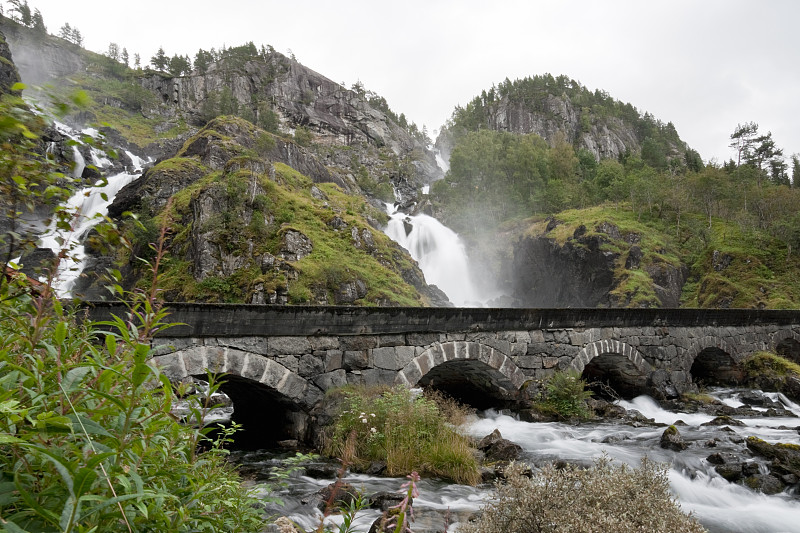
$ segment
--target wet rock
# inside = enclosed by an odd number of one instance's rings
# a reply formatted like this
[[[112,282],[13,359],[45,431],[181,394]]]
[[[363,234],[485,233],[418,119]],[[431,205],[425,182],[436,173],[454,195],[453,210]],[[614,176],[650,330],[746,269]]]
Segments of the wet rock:
[[[675,451],[680,451],[684,450],[689,446],[684,441],[680,433],[675,425],[671,425],[663,432],[660,441],[661,448],[668,449]]]
[[[365,469],[365,473],[369,475],[376,476],[382,475],[385,471],[387,467],[387,463],[380,461],[374,461]]]
[[[744,480],[744,484],[750,488],[761,492],[768,495],[776,494],[782,492],[784,488],[784,485],[780,479],[770,474],[756,474],[748,477]]]
[[[586,403],[592,411],[598,416],[605,418],[612,418],[617,419],[624,418],[626,414],[626,410],[620,406],[599,398],[589,398]]]
[[[302,503],[312,503],[318,509],[323,512],[328,508],[332,508],[344,506],[348,506],[357,499],[359,493],[357,489],[348,483],[340,482],[335,482],[321,489],[314,494],[311,499]]]
[[[783,443],[771,444],[756,437],[747,437],[746,442],[747,448],[754,454],[767,459],[771,461],[770,466],[771,471],[777,471],[781,474],[792,474],[800,476],[800,445],[795,444]]]
[[[708,422],[701,424],[701,426],[746,426],[743,422],[726,415],[722,415],[724,416],[719,416]]]
[[[380,491],[369,496],[369,508],[378,509],[385,512],[391,508],[397,506],[403,500],[404,496],[398,492]]]
[[[518,458],[522,451],[520,446],[502,437],[498,429],[495,429],[492,433],[486,436],[478,443],[477,448],[483,452],[488,462],[503,461],[512,461]]]
[[[304,467],[305,475],[317,479],[331,479],[337,476],[341,467],[334,464],[311,464]]]

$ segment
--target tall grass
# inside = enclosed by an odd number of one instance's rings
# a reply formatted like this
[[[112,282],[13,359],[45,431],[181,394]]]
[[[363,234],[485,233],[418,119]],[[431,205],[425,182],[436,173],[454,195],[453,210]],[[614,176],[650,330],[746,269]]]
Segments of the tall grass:
[[[405,475],[415,471],[452,480],[459,483],[476,484],[480,479],[478,467],[469,438],[459,433],[457,427],[465,418],[466,410],[438,397],[415,396],[405,388],[385,389],[346,388],[338,393],[343,395],[342,408],[332,429],[325,450],[326,454],[338,457],[357,468],[363,468],[376,461],[386,462],[386,472],[390,475]]]

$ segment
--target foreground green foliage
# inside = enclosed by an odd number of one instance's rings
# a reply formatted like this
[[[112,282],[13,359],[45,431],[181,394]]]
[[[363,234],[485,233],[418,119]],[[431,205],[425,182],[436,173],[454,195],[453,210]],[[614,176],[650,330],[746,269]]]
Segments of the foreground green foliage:
[[[541,397],[533,402],[533,408],[542,413],[556,415],[562,418],[571,419],[588,419],[592,414],[586,402],[593,395],[592,391],[586,389],[587,385],[578,372],[573,370],[559,371],[548,378],[545,382]]]
[[[440,407],[436,400],[424,396],[414,397],[407,389],[399,388],[387,390],[358,388],[343,390],[337,393],[343,395],[342,408],[334,425],[326,449],[326,453],[358,468],[367,466],[374,461],[386,462],[388,475],[403,475],[415,471],[424,474],[438,476],[453,480],[459,483],[475,484],[481,479],[469,439],[459,433],[453,422],[459,423],[464,411],[453,407],[453,403]]]
[[[614,465],[605,457],[597,460],[593,468],[585,469],[574,466],[558,469],[549,465],[531,478],[523,476],[523,467],[514,465],[508,469],[506,481],[498,485],[494,499],[483,511],[478,519],[461,527],[460,533],[608,533],[629,533],[646,531],[650,533],[699,533],[705,531],[693,518],[682,513],[678,504],[670,492],[666,467],[644,460],[639,468],[633,469],[624,465]]]
[[[115,319],[101,335],[94,324],[82,324],[57,301],[46,297],[17,296],[8,300],[9,286],[4,287],[0,309],[0,516],[6,531],[259,531],[262,516],[216,444],[206,454],[196,452],[206,430],[178,423],[170,414],[173,392],[170,383],[148,364],[150,335],[162,327],[165,313],[146,299],[133,306],[130,317]]]

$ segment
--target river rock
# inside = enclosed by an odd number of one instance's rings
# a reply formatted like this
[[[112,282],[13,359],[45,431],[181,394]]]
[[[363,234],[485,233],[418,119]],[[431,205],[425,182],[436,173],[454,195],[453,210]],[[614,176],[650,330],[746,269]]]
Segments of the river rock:
[[[321,489],[314,494],[311,500],[318,509],[323,512],[328,508],[332,508],[347,507],[358,498],[359,492],[356,488],[347,483],[337,481]]]
[[[722,415],[715,418],[708,422],[701,424],[701,426],[746,426],[743,422],[726,415]]]
[[[768,495],[776,494],[783,491],[784,485],[780,479],[770,474],[756,474],[748,477],[744,480],[744,484],[750,488]]]
[[[680,433],[675,425],[671,425],[663,432],[660,441],[661,448],[668,449],[675,451],[684,451],[688,446],[684,441]]]
[[[482,451],[485,455],[487,462],[505,461],[512,461],[518,458],[522,451],[520,446],[502,437],[498,429],[495,429],[492,433],[486,436],[478,443],[477,448]]]

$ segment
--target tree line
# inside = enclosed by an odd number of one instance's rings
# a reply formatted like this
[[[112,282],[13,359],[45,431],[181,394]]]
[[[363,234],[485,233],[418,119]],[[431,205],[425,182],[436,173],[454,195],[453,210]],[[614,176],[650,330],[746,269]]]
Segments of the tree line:
[[[477,234],[511,219],[543,214],[551,215],[566,209],[583,208],[604,204],[633,210],[640,217],[652,217],[674,225],[677,236],[691,221],[704,220],[704,227],[710,228],[715,217],[739,224],[744,230],[763,231],[782,241],[787,249],[787,256],[800,245],[800,189],[793,186],[800,177],[800,162],[797,155],[791,157],[792,179],[770,134],[759,135],[756,123],[746,123],[731,134],[731,146],[736,157],[723,164],[697,162],[696,152],[689,150],[666,167],[654,167],[639,153],[597,161],[591,152],[573,147],[562,133],[551,146],[537,134],[524,135],[481,129],[463,134],[451,153],[450,169],[445,178],[434,184],[431,191],[432,198],[447,224],[460,232]],[[702,234],[703,226],[694,229]]]

